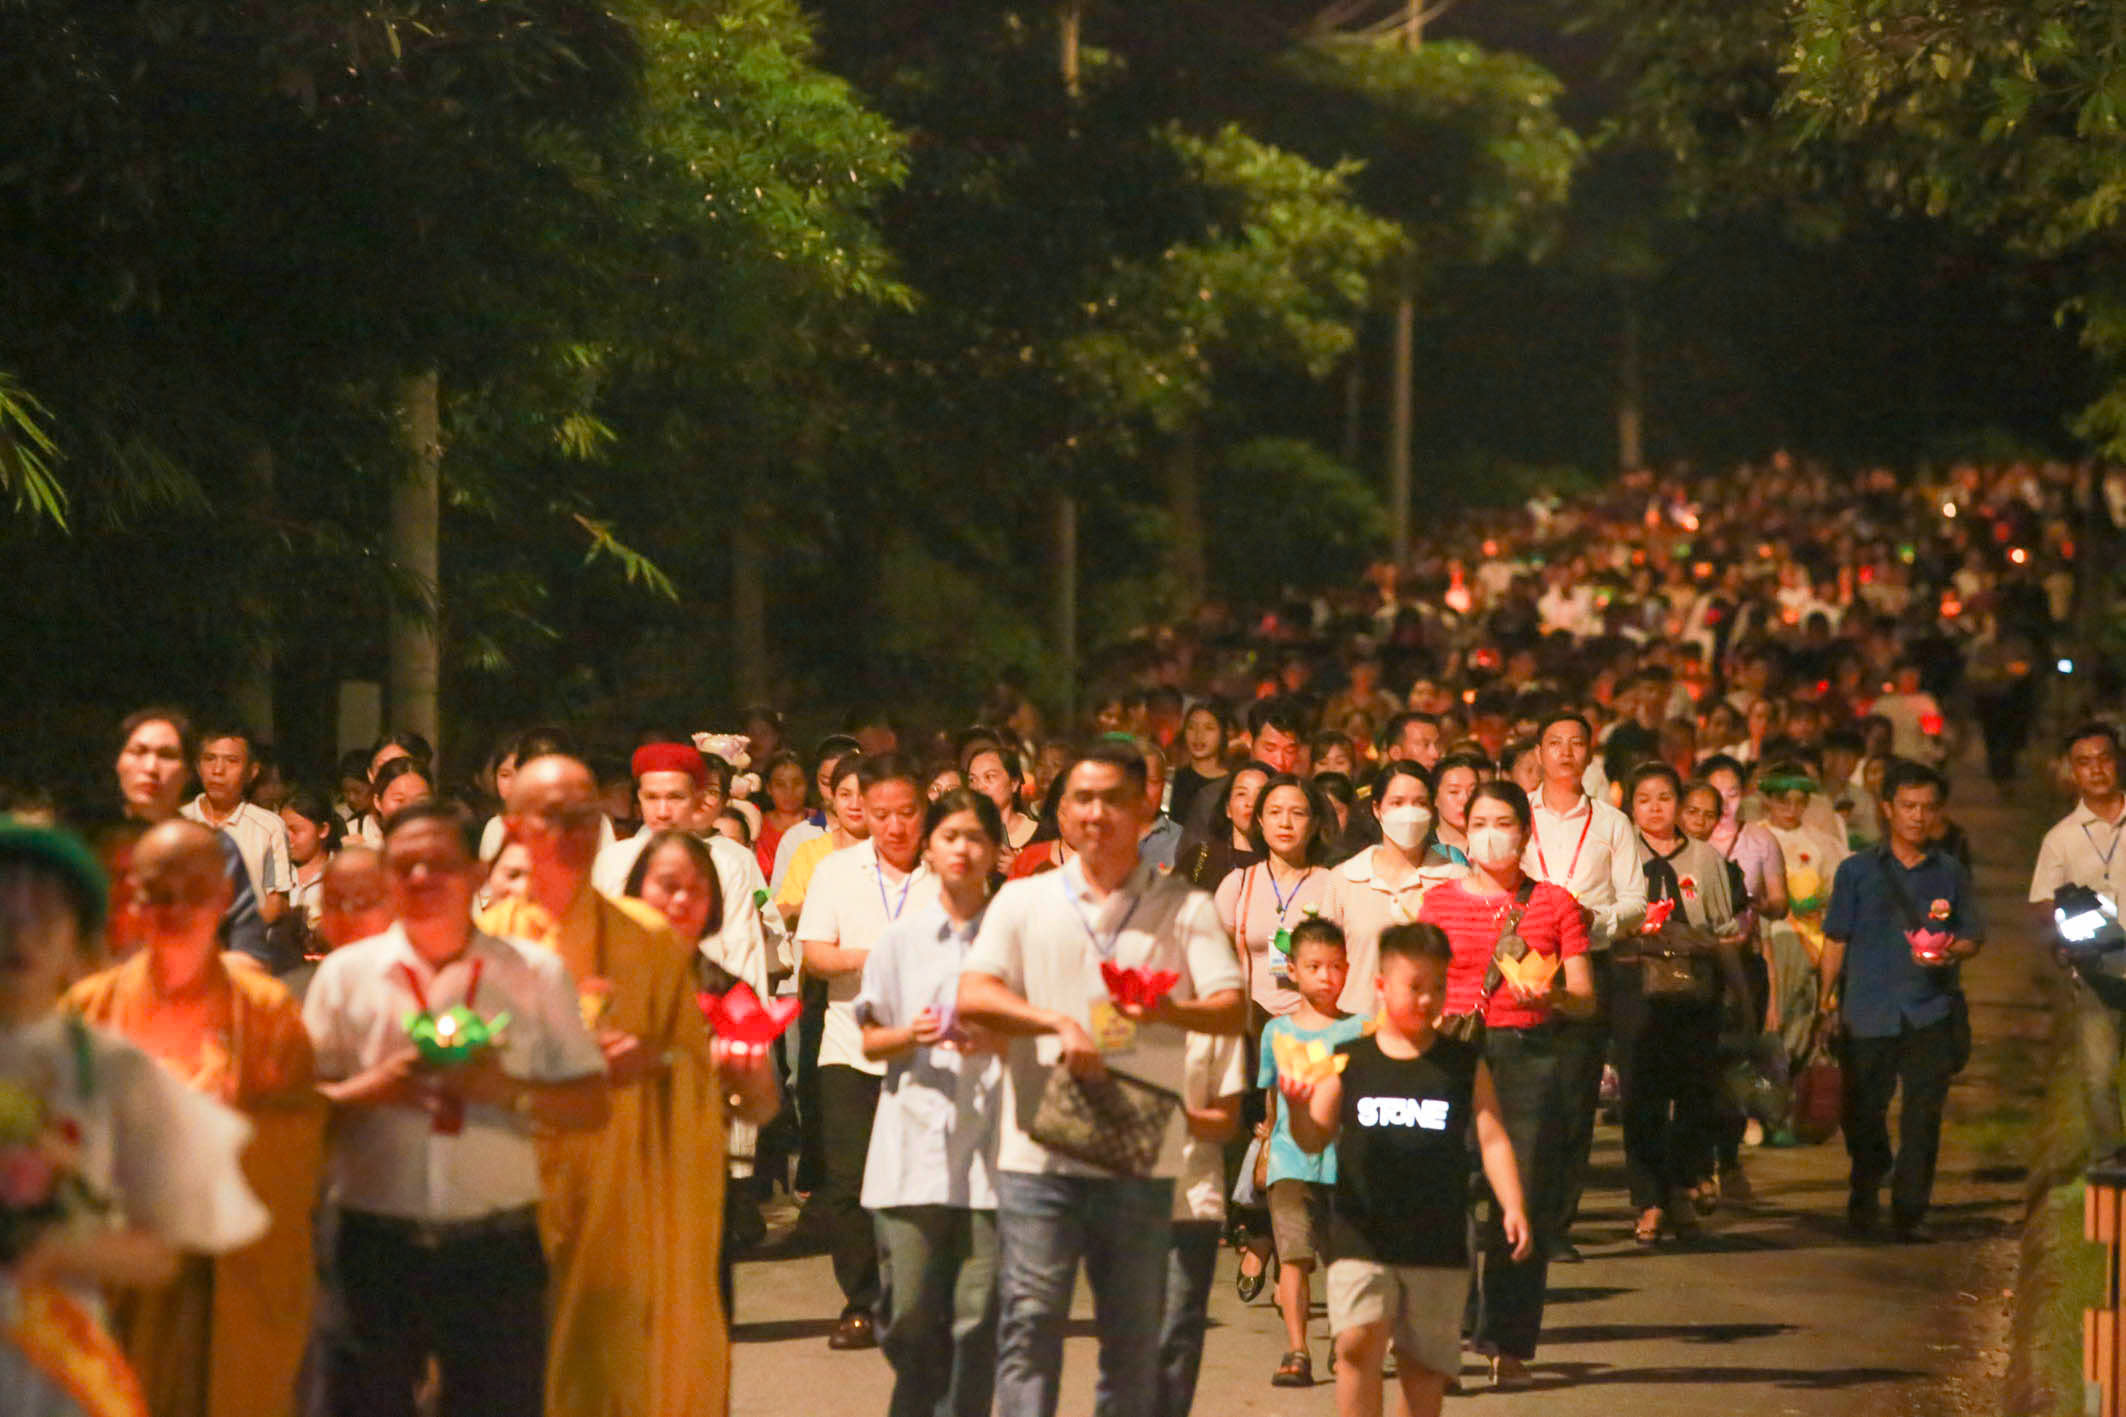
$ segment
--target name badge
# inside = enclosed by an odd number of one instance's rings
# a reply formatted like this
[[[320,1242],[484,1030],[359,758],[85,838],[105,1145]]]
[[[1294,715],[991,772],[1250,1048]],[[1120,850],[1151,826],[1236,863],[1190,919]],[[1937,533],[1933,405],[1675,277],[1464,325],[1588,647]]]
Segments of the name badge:
[[[1121,1013],[1109,999],[1103,998],[1093,1001],[1091,1008],[1089,1033],[1102,1054],[1122,1054],[1133,1050],[1137,1041],[1137,1024]]]

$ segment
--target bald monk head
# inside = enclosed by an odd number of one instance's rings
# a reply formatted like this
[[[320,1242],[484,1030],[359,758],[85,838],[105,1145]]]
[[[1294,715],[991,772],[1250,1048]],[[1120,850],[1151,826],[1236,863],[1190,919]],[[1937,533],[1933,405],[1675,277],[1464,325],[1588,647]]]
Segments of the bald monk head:
[[[222,849],[216,833],[190,820],[174,819],[155,826],[142,836],[131,857],[132,892],[146,948],[150,951],[157,984],[167,989],[181,989],[195,980],[219,948],[218,927],[233,894]]]
[[[331,950],[383,933],[393,923],[382,855],[366,845],[345,846],[328,864],[320,882],[320,910],[315,932]]]
[[[505,821],[510,840],[523,843],[530,856],[533,897],[547,901],[559,896],[570,896],[587,880],[599,847],[601,819],[594,776],[583,762],[565,755],[547,754],[520,764],[511,785]]]

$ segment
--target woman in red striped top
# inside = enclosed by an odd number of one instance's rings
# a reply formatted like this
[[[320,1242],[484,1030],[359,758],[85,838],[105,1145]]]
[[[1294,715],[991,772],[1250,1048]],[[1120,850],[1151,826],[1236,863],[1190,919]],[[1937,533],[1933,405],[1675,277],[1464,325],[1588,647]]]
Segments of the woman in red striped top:
[[[1562,1196],[1567,1100],[1558,1075],[1557,1012],[1592,1006],[1593,990],[1585,916],[1564,889],[1525,878],[1520,862],[1533,823],[1528,797],[1515,783],[1503,780],[1480,783],[1469,798],[1467,829],[1472,875],[1434,886],[1423,899],[1419,918],[1444,930],[1454,951],[1446,983],[1446,1013],[1482,1012],[1486,1019],[1483,1044],[1536,1234],[1551,1233]],[[1492,1383],[1499,1388],[1525,1388],[1542,1323],[1548,1264],[1540,1252],[1519,1263],[1494,1224],[1477,1238],[1485,1257],[1477,1285],[1473,1344],[1492,1357]],[[1562,998],[1552,989],[1533,993],[1505,982],[1483,1000],[1483,983],[1516,903],[1526,889],[1526,903],[1515,931],[1532,952],[1561,958]]]

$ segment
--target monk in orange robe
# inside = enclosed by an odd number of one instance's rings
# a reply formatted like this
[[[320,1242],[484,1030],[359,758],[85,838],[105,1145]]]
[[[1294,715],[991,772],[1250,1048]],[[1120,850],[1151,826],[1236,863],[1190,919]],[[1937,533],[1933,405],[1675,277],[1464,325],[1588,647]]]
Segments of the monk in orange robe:
[[[695,997],[695,949],[677,939],[660,914],[638,901],[607,899],[588,883],[599,840],[594,780],[581,762],[555,754],[518,766],[505,818],[510,841],[524,843],[532,860],[528,898],[500,900],[479,918],[484,932],[557,950],[578,982],[586,1015],[607,1056],[612,1116],[600,1132],[541,1137],[541,1228],[550,1263],[551,1330],[547,1384],[547,1417],[721,1417],[728,1409],[729,1343],[718,1287],[728,1093],[750,1121],[774,1113],[774,1084],[758,1057],[749,1068],[721,1068]]]
[[[144,949],[123,964],[85,979],[69,992],[64,1007],[140,1046],[194,1088],[242,1110],[255,1129],[243,1158],[245,1177],[272,1217],[267,1234],[249,1246],[215,1258],[188,1256],[167,1288],[116,1295],[112,1317],[156,1417],[286,1417],[297,1410],[296,1380],[308,1332],[314,1288],[309,1226],[320,1174],[325,1109],[315,1094],[313,1052],[298,1009],[284,988],[245,957],[221,954],[216,933],[229,889],[219,845],[208,828],[174,820],[146,832],[133,853],[131,896]]]

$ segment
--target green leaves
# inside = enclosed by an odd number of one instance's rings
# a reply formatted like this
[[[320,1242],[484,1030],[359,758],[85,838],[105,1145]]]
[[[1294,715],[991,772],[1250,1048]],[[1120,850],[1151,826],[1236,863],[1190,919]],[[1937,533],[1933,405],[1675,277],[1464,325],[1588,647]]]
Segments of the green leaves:
[[[52,471],[60,455],[58,446],[44,426],[48,411],[8,373],[0,370],[0,488],[11,494],[16,513],[66,527],[67,493]]]

